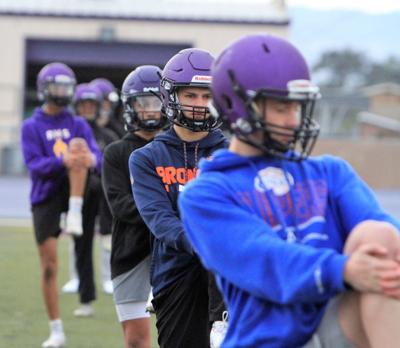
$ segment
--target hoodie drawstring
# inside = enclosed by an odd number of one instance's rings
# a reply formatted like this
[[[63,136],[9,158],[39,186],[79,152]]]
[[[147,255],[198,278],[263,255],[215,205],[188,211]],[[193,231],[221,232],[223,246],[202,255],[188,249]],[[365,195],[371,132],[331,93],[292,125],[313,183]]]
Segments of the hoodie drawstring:
[[[183,142],[184,159],[185,171],[185,177],[187,183],[188,181],[188,164],[187,147],[186,142]],[[194,165],[194,169],[197,170],[198,162],[198,153],[199,143],[196,143],[195,147],[194,156],[195,163]]]

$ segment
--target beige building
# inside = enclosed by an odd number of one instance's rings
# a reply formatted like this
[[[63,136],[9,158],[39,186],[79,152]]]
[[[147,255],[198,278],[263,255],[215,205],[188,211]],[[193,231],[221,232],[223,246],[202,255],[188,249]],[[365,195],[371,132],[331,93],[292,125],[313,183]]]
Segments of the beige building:
[[[259,32],[266,32],[287,38],[289,20],[285,2],[280,0],[250,0],[246,1],[228,0],[92,0],[73,0],[63,1],[41,0],[3,0],[0,4],[0,46],[2,50],[0,69],[0,165],[0,172],[5,173],[12,173],[18,170],[21,161],[18,148],[19,130],[21,121],[30,114],[31,108],[35,100],[35,82],[36,76],[41,67],[50,61],[61,61],[71,66],[76,73],[79,82],[86,82],[96,77],[107,77],[119,87],[127,73],[139,64],[155,64],[161,66],[174,54],[182,48],[191,47],[200,47],[217,54],[231,41],[242,35]]]
[[[348,161],[356,170],[359,175],[374,189],[394,189],[398,190],[400,187],[400,163],[398,159],[400,151],[400,85],[393,83],[383,83],[364,88],[363,91],[368,99],[368,103],[367,110],[357,114],[357,130],[353,137],[339,138],[322,138],[318,140],[313,154],[317,155],[322,154],[332,154],[340,157]]]
[[[400,84],[395,83],[391,82],[382,83],[370,86],[364,89],[364,93],[367,95],[369,104],[368,109],[371,113],[382,115],[395,120],[400,121]]]
[[[359,134],[364,137],[393,138],[400,139],[400,85],[395,83],[390,83],[388,82],[366,87],[364,92],[368,98],[368,110],[361,112],[358,116]]]

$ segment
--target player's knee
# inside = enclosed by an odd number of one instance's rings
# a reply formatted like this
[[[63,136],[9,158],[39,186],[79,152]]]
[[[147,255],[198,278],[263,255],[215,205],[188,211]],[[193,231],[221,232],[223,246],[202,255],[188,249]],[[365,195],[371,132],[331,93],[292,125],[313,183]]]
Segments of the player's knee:
[[[146,331],[136,329],[129,332],[128,331],[127,343],[127,347],[130,348],[150,348],[150,338],[149,333],[145,330]]]
[[[147,348],[149,347],[148,340],[146,337],[140,336],[136,336],[134,337],[130,337],[127,343],[127,347],[130,348]]]
[[[52,261],[48,260],[50,261],[45,262],[43,266],[43,277],[46,283],[53,279],[56,275],[57,270],[56,267],[56,263]]]
[[[372,220],[365,220],[354,227],[346,241],[344,253],[350,253],[356,249],[361,245],[365,243],[375,243],[384,246],[389,251],[389,255],[392,256],[400,250],[400,236],[399,232],[395,226],[387,222]]]

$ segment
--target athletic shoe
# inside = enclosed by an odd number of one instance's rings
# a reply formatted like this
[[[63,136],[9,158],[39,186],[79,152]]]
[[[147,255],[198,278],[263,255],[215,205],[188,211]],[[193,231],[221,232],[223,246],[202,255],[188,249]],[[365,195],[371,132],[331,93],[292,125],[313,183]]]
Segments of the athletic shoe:
[[[228,327],[227,316],[228,318],[228,312],[224,310],[222,321],[215,321],[212,326],[210,334],[210,347],[213,348],[219,348],[221,345],[225,337]]]
[[[146,312],[151,313],[155,313],[155,311],[152,303],[153,295],[152,291],[151,290],[146,304]]]
[[[71,211],[68,211],[66,218],[66,222],[65,233],[70,234],[78,237],[82,235],[83,234],[82,219],[82,214],[80,213],[75,212]]]
[[[62,332],[56,332],[58,333],[52,332],[54,333],[51,333],[48,339],[42,344],[42,348],[60,348],[65,346],[66,342],[65,334]]]
[[[81,304],[79,308],[75,309],[73,313],[75,317],[90,317],[94,315],[94,308],[89,304]]]
[[[113,294],[113,285],[111,280],[106,280],[108,281],[104,281],[102,285],[103,286],[103,290],[106,294],[111,295]]]
[[[62,292],[65,293],[78,293],[79,287],[79,280],[76,278],[74,278],[70,280],[62,287]]]

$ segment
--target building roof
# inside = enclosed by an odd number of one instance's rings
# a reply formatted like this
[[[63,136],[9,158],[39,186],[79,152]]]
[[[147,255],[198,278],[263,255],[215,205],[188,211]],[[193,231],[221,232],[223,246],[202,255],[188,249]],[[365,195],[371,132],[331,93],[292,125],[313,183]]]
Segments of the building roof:
[[[365,112],[360,112],[357,117],[358,121],[361,123],[369,124],[370,125],[384,129],[400,133],[400,121],[396,120],[392,118],[364,111]]]
[[[50,16],[119,19],[133,19],[179,21],[244,23],[249,24],[265,24],[288,25],[289,19],[285,1],[279,0],[144,0],[67,0],[63,1],[45,0],[1,0],[0,5],[0,15]]]

